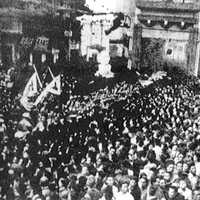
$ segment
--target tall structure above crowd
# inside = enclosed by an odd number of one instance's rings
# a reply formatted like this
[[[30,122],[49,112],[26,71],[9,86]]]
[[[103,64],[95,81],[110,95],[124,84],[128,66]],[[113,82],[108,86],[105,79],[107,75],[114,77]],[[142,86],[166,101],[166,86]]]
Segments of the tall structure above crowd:
[[[200,20],[199,16],[200,10],[200,5],[199,1],[193,0],[153,0],[121,1],[115,0],[114,2],[106,1],[101,1],[87,0],[86,4],[93,10],[95,15],[81,17],[83,26],[82,32],[81,53],[90,57],[97,57],[99,50],[93,47],[103,47],[112,59],[113,55],[116,57],[122,56],[122,52],[127,51],[126,57],[128,61],[128,67],[140,70],[151,70],[156,71],[158,70],[169,69],[169,66],[180,67],[188,73],[197,76],[199,75],[199,54],[200,50],[199,45],[199,40]],[[129,26],[122,30],[123,20],[116,22],[116,17],[120,12],[127,16],[129,21]],[[123,39],[124,35],[127,35],[129,43],[128,49],[124,50]],[[105,34],[105,32],[110,33],[108,29],[113,30],[111,34]],[[114,65],[119,62],[117,61]]]
[[[136,4],[138,12],[137,13],[137,23],[134,30],[134,42],[133,55],[132,53],[134,67],[139,68],[149,68],[149,66],[154,66],[154,70],[160,70],[164,68],[167,69],[170,65],[178,66],[185,70],[188,73],[192,74],[196,76],[199,74],[199,50],[200,52],[199,44],[200,20],[199,22],[200,5],[199,1],[193,0],[166,0],[162,1],[146,0],[138,0]],[[153,52],[150,54],[147,52]]]

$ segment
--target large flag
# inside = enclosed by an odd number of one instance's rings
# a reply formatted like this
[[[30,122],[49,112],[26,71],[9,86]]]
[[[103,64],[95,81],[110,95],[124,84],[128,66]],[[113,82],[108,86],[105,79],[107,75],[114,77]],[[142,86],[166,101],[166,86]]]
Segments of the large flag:
[[[41,102],[43,101],[46,96],[50,93],[56,95],[61,95],[61,79],[60,75],[57,76],[53,78],[53,79],[46,87],[38,97],[35,102],[34,105],[36,106]]]
[[[26,110],[30,110],[32,108],[33,104],[32,100],[30,99],[38,95],[39,91],[42,87],[42,84],[36,69],[35,66],[33,66],[35,71],[28,81],[25,87],[22,97],[20,101],[22,105],[23,105]]]
[[[38,84],[36,71],[31,77],[27,83],[24,90],[23,95],[24,96],[31,96],[38,92]]]
[[[29,80],[26,85],[21,99],[21,103],[24,107],[25,109],[30,111],[33,106],[37,106],[39,103],[43,101],[46,96],[50,93],[56,95],[60,95],[61,93],[61,76],[59,75],[55,77],[50,68],[51,67],[46,68],[45,72],[44,73],[39,75],[38,71],[35,66],[33,66],[35,71]]]
[[[40,78],[38,74],[38,72],[35,66],[33,64],[34,71],[35,71],[27,83],[24,90],[23,95],[24,96],[32,96],[38,92],[39,88],[43,87],[42,86],[42,84]]]

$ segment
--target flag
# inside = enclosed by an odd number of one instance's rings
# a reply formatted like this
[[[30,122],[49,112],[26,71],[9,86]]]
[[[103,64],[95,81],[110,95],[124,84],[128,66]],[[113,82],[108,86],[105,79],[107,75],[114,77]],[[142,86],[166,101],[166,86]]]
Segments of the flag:
[[[46,87],[38,97],[35,102],[34,105],[36,106],[41,102],[43,101],[46,96],[50,93],[56,95],[61,95],[61,76],[59,75],[53,78],[53,79]]]
[[[51,83],[54,78],[54,76],[50,68],[51,67],[45,67],[47,68],[43,71],[45,72],[40,73],[41,81],[42,85],[44,88],[50,83]]]
[[[36,71],[31,77],[27,83],[24,90],[23,95],[24,96],[32,96],[36,93],[38,92],[38,84]]]
[[[28,81],[23,92],[23,93],[22,97],[20,101],[22,105],[23,105],[26,110],[30,111],[33,106],[33,102],[32,98],[37,96],[37,95],[39,91],[39,90],[42,86],[39,76],[37,72],[37,69],[33,65],[35,71]]]
[[[46,90],[43,90],[42,92],[38,97],[34,103],[35,107],[36,106],[41,102],[42,102],[47,95],[48,94],[48,90],[44,89]]]
[[[54,80],[50,83],[49,88],[49,92],[56,95],[60,95],[61,93],[61,78],[59,74],[58,76],[54,78]]]

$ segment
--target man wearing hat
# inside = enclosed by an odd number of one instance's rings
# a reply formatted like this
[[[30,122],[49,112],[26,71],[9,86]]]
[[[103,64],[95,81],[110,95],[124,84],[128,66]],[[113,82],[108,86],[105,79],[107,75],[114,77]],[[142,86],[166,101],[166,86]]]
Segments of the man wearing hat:
[[[167,192],[166,196],[166,200],[184,200],[184,197],[180,194],[178,192],[178,188],[176,186],[170,185]]]
[[[93,175],[89,175],[91,176],[88,176],[86,184],[88,188],[86,193],[84,199],[93,200],[99,200],[102,196],[100,192],[100,191],[95,188],[95,181],[96,183],[95,178]]]

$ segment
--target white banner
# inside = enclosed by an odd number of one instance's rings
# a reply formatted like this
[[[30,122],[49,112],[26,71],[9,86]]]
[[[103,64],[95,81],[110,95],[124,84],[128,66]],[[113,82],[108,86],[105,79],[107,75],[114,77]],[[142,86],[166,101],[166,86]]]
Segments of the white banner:
[[[51,93],[55,95],[60,95],[61,93],[61,78],[59,74],[58,76],[53,79],[47,86],[40,95],[39,95],[34,104],[36,106],[41,102],[45,99],[44,98],[49,94],[47,93]]]
[[[37,80],[37,76],[36,71],[31,77],[25,87],[23,94],[23,96],[33,96],[34,94],[38,92]]]

